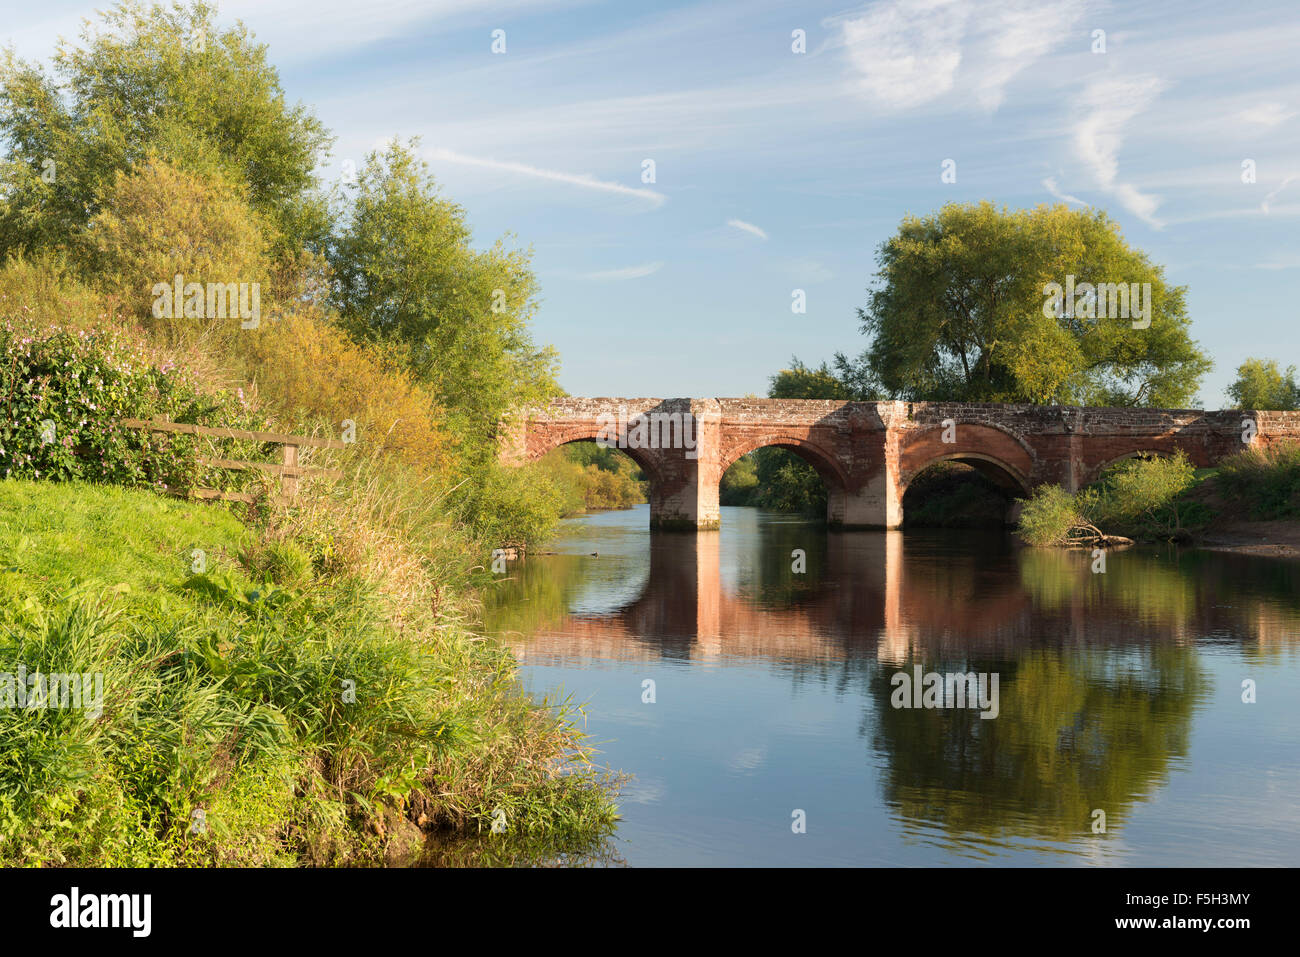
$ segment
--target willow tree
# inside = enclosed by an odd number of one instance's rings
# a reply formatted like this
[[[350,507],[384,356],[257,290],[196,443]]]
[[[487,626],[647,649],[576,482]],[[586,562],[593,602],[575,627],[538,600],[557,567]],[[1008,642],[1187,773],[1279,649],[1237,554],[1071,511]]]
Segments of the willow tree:
[[[1016,212],[986,202],[973,205],[950,204],[927,217],[908,217],[878,251],[879,283],[858,315],[871,343],[857,364],[858,373],[894,398],[944,400],[1173,407],[1189,405],[1211,363],[1190,337],[1185,288],[1165,283],[1163,268],[1124,241],[1116,225],[1103,212],[1044,206]]]

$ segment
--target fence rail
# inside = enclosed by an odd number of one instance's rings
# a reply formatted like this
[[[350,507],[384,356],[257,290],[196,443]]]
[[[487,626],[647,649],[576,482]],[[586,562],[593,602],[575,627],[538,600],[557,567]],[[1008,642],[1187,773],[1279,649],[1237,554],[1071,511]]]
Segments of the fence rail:
[[[300,478],[319,477],[337,480],[343,476],[340,470],[298,466],[299,447],[343,449],[346,445],[340,440],[241,430],[223,427],[209,427],[158,420],[123,419],[118,422],[122,427],[157,432],[189,434],[219,438],[248,440],[283,446],[283,464],[228,459],[216,457],[203,457],[198,459],[199,464],[210,467],[237,471],[258,470],[278,476],[281,480],[280,503],[292,501],[297,495]],[[218,499],[228,501],[256,502],[257,497],[251,493],[224,492],[216,489],[200,488],[193,491],[194,497],[201,499]]]

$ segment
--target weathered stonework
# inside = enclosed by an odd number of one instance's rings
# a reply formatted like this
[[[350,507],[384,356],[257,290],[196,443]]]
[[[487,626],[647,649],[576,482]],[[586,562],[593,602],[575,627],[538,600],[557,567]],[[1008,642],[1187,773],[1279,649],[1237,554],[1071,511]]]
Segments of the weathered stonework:
[[[1105,467],[1144,451],[1168,454],[1181,449],[1197,467],[1209,466],[1250,444],[1265,445],[1282,440],[1300,440],[1300,412],[1168,410],[984,404],[755,399],[564,398],[520,416],[502,429],[501,459],[509,465],[533,461],[562,444],[631,434],[610,425],[636,416],[693,417],[692,446],[625,448],[649,478],[652,528],[693,530],[719,527],[718,485],[725,470],[744,454],[767,445],[788,448],[812,464],[828,488],[828,523],[837,528],[897,528],[902,522],[902,496],[913,477],[937,461],[954,460],[971,465],[1019,496],[1046,482],[1074,490],[1096,479]]]

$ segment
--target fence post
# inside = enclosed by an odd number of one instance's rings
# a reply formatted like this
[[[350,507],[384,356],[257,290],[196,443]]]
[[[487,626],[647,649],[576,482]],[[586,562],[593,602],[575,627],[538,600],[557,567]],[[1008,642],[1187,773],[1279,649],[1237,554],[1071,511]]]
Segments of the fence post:
[[[286,473],[282,475],[282,494],[285,499],[291,500],[297,496],[299,480],[297,474],[291,475]],[[296,468],[298,464],[298,455],[299,449],[297,445],[285,444],[283,448],[283,466]]]

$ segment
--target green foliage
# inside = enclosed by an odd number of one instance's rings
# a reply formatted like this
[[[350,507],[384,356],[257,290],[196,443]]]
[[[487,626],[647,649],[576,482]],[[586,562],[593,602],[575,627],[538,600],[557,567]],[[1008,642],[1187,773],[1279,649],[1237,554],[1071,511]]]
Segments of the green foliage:
[[[1167,286],[1162,269],[1123,241],[1115,225],[1102,212],[1042,206],[1030,211],[999,210],[987,202],[976,205],[948,204],[934,216],[905,218],[896,236],[882,244],[878,255],[880,288],[873,290],[859,316],[871,343],[851,374],[842,371],[839,379],[879,384],[889,396],[906,399],[1165,406],[1187,406],[1211,363],[1189,337],[1184,288]],[[1079,283],[1151,283],[1151,326],[1134,329],[1130,320],[1045,316],[1045,283],[1065,284],[1069,274]]]
[[[1292,365],[1281,371],[1276,360],[1268,359],[1249,358],[1238,367],[1236,380],[1226,390],[1233,400],[1235,408],[1254,410],[1293,411],[1300,408],[1300,385],[1296,378],[1296,367]]]
[[[791,368],[782,370],[770,378],[769,397],[783,399],[848,399],[853,398],[849,390],[836,376],[824,361],[816,370],[805,366],[796,356],[791,359]]]
[[[122,485],[148,485],[182,491],[193,486],[199,477],[196,442],[185,436],[168,436],[123,428],[117,421],[124,418],[150,418],[157,415],[179,422],[238,425],[250,419],[231,395],[212,397],[201,394],[188,376],[173,367],[154,367],[140,348],[114,329],[72,332],[50,327],[37,331],[11,321],[0,325],[0,400],[6,412],[0,426],[0,465],[4,476],[63,480],[81,478]]]
[[[1108,470],[1097,482],[1072,494],[1054,485],[1041,485],[1025,503],[1018,524],[1019,533],[1026,542],[1035,545],[1058,545],[1071,543],[1081,531],[1093,534],[1118,534],[1148,540],[1169,540],[1187,537],[1190,528],[1202,525],[1213,516],[1205,505],[1187,498],[1186,494],[1196,483],[1195,469],[1181,450],[1171,457],[1141,456],[1124,461]]]
[[[7,52],[0,60],[0,136],[10,145],[0,180],[11,185],[0,199],[0,256],[66,245],[84,246],[87,223],[104,208],[116,176],[134,169],[152,152],[185,169],[220,176],[246,189],[250,205],[269,221],[279,251],[322,246],[329,222],[325,204],[316,193],[314,171],[324,157],[330,139],[319,121],[300,105],[288,105],[276,70],[268,64],[265,45],[254,43],[243,24],[224,30],[217,28],[215,7],[199,1],[190,7],[121,3],[84,28],[79,44],[61,45],[52,58],[52,74]]]
[[[513,468],[491,463],[481,468],[462,489],[463,496],[453,507],[458,518],[466,523],[479,541],[510,546],[525,545],[545,540],[553,530],[559,518],[557,503],[566,501],[565,486],[556,476],[539,463]]]
[[[1025,501],[1018,522],[1018,533],[1028,544],[1039,546],[1059,545],[1065,543],[1075,529],[1086,522],[1080,511],[1073,495],[1055,484],[1042,485]]]
[[[169,340],[182,342],[213,338],[227,341],[240,334],[239,295],[225,295],[220,303],[213,299],[214,314],[208,314],[206,294],[199,315],[187,315],[188,296],[175,300],[171,289],[175,275],[183,275],[185,284],[220,283],[225,293],[227,284],[267,285],[268,301],[263,302],[259,291],[259,309],[269,305],[269,263],[263,229],[258,218],[231,184],[218,177],[209,178],[187,173],[152,156],[128,173],[117,172],[109,191],[107,207],[92,220],[88,233],[95,260],[93,273],[99,283],[119,296],[128,314],[167,334]],[[167,286],[170,317],[154,314],[156,284]]]
[[[1221,461],[1214,481],[1226,497],[1249,504],[1250,515],[1258,520],[1300,518],[1300,443],[1288,442],[1260,448],[1253,447]]]
[[[825,517],[827,504],[826,484],[815,468],[793,451],[776,447],[768,447],[755,451],[757,477],[760,490],[759,506],[787,512],[799,512],[813,516]]]
[[[822,518],[826,515],[827,497],[825,482],[813,466],[789,449],[772,446],[758,449],[738,459],[725,473],[720,485],[720,504],[732,506],[749,506],[802,514]]]
[[[1182,533],[1185,522],[1180,495],[1195,483],[1195,470],[1183,451],[1179,450],[1175,455],[1167,457],[1156,456],[1132,458],[1110,469],[1095,486],[1095,494],[1087,501],[1086,510],[1095,524],[1108,529],[1139,537],[1174,537]]]
[[[541,470],[549,474],[552,486],[561,497],[561,515],[573,515],[589,510],[629,508],[647,501],[646,481],[640,469],[628,455],[612,448],[603,448],[592,442],[573,442],[549,453],[538,464]]]
[[[0,862],[90,866],[262,864],[376,859],[367,823],[408,811],[415,800],[430,820],[464,831],[504,806],[518,832],[588,839],[608,828],[613,812],[606,795],[584,771],[556,772],[578,746],[566,718],[517,694],[508,656],[444,617],[429,631],[411,614],[402,629],[381,586],[337,566],[318,575],[309,567],[320,542],[255,536],[222,508],[177,502],[134,491],[84,485],[0,481],[0,671],[101,673],[103,711],[0,708]],[[190,575],[190,552],[198,543],[209,555],[206,573]],[[195,811],[204,811],[206,830],[194,830]]]
[[[754,506],[759,492],[759,480],[755,455],[749,454],[742,456],[726,470],[721,479],[719,489],[720,504],[730,506]]]
[[[1112,832],[1147,797],[1159,793],[1189,748],[1192,717],[1213,685],[1194,649],[1171,643],[1147,642],[1134,648],[1026,649],[1013,659],[970,655],[936,662],[932,654],[914,662],[941,673],[952,671],[1001,674],[998,720],[982,720],[974,709],[904,709],[891,706],[890,670],[881,669],[871,688],[878,703],[877,746],[882,757],[882,786],[886,797],[913,820],[924,820],[952,836],[1068,842],[1087,829],[1093,809],[1104,806]],[[1114,589],[1123,586],[1124,575],[1091,576],[1083,566],[1090,588]],[[1144,617],[1152,614],[1145,605],[1137,605]]]
[[[462,207],[440,197],[424,162],[415,156],[415,141],[409,147],[394,142],[381,153],[371,153],[360,173],[344,227],[328,254],[335,278],[335,303],[347,328],[361,340],[399,345],[407,364],[447,411],[448,427],[471,451],[491,447],[500,419],[512,409],[546,400],[556,394],[553,349],[536,349],[526,326],[535,308],[536,282],[530,268],[528,251],[508,251],[501,240],[485,251],[474,250]]]

